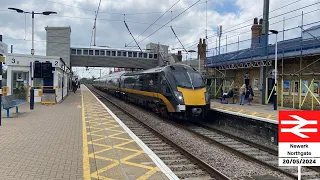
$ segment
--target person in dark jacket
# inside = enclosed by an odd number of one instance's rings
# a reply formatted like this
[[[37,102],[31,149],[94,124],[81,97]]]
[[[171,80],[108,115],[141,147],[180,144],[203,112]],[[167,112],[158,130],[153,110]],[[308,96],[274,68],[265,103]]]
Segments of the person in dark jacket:
[[[72,86],[74,94],[75,93],[77,89],[77,83],[74,81],[72,81]]]
[[[251,85],[249,85],[247,92],[249,94],[248,97],[248,105],[251,105],[251,103],[253,100],[254,95]]]

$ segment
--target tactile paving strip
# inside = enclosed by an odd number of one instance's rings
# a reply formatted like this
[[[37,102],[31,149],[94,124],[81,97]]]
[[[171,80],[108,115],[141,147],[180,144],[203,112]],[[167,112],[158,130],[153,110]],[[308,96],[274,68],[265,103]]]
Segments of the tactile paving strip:
[[[265,113],[260,112],[256,111],[251,111],[247,109],[238,108],[223,106],[224,105],[219,105],[211,104],[211,108],[214,109],[218,109],[227,111],[232,112],[241,113],[239,114],[249,115],[257,117],[267,118],[273,120],[278,120],[278,116],[276,115]]]
[[[167,179],[160,170],[148,156],[117,122],[95,98],[89,91],[82,91],[84,116],[87,138],[87,145],[89,162],[90,170],[89,168],[90,179],[141,179],[139,180],[148,179]]]

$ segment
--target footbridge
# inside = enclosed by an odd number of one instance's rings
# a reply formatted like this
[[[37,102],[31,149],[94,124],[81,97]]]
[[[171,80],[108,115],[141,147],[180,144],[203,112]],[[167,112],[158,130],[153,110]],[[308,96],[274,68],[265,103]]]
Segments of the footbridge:
[[[162,65],[165,63],[159,52],[144,51],[131,50],[111,49],[95,47],[87,48],[75,48],[71,47],[70,63],[72,67],[107,67],[130,68],[141,68],[146,69]]]

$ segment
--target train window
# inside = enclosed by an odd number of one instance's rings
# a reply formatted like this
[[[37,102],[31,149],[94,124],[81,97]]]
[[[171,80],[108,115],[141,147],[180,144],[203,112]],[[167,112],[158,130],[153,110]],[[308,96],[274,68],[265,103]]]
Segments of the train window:
[[[127,52],[122,52],[122,56],[125,57],[127,57]]]
[[[71,52],[71,54],[76,54],[76,49],[72,49]]]
[[[139,55],[139,56],[141,59],[143,55],[144,54],[140,52]]]
[[[77,55],[82,55],[82,50],[77,49],[79,50],[77,50]]]
[[[132,57],[132,52],[128,52],[128,57]]]
[[[100,54],[99,50],[95,50],[95,55],[99,55]]]
[[[154,54],[154,59],[157,59],[158,58],[158,54]]]
[[[121,56],[121,51],[117,51],[117,56],[121,57],[119,56]]]
[[[137,57],[137,52],[133,52],[133,57]]]
[[[146,53],[142,54],[144,55],[144,58],[148,58],[148,54]]]
[[[89,55],[93,55],[93,50],[89,50]]]
[[[106,55],[109,56],[110,56],[110,51],[106,51]]]
[[[105,55],[105,51],[104,50],[100,50],[100,55],[104,56]]]
[[[153,58],[153,54],[149,54],[149,59],[152,59]]]
[[[86,55],[88,55],[88,50],[83,50],[83,54]]]
[[[112,56],[116,56],[116,51],[112,51]]]

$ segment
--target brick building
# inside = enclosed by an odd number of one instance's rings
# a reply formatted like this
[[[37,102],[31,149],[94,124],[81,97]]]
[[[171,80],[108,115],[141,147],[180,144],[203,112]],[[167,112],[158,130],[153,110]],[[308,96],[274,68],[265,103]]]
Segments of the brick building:
[[[320,25],[307,28],[302,31],[301,37],[282,41],[278,41],[278,67],[277,85],[278,103],[279,106],[307,109],[320,109],[319,87],[320,83]],[[275,55],[275,44],[269,44],[267,48],[263,48],[261,42],[262,18],[259,22],[256,17],[251,28],[252,32],[251,47],[249,48],[209,57],[206,58],[206,68],[212,70],[215,78],[212,86],[213,92],[219,96],[221,89],[225,92],[232,88],[239,88],[242,84],[251,85],[255,94],[254,102],[264,104],[273,103],[273,91],[275,79],[274,77]],[[266,96],[263,103],[260,96]],[[267,91],[263,94],[261,93],[263,88]],[[265,68],[264,74],[261,68]]]

